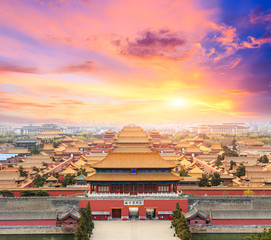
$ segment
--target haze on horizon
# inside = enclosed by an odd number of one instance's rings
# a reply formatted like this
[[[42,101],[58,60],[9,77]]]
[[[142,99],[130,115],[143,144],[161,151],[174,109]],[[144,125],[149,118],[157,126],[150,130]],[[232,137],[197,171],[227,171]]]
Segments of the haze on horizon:
[[[45,121],[81,123],[86,122],[123,123],[132,122],[137,124],[200,121],[269,121],[271,116],[271,26],[271,2],[262,0],[193,0],[189,1],[181,0],[166,1],[162,0],[131,1],[119,0],[2,0],[0,4],[0,122]]]

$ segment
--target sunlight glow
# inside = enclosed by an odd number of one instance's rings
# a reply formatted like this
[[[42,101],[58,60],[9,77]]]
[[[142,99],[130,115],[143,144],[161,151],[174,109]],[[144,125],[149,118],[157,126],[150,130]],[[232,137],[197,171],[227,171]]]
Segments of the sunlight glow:
[[[172,99],[169,101],[169,105],[177,107],[182,107],[187,106],[187,101],[185,99],[181,99],[180,98],[176,99]]]

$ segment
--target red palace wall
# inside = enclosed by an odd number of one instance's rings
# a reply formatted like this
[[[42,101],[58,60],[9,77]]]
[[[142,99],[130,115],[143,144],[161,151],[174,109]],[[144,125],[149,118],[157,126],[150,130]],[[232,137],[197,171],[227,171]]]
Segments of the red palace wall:
[[[247,189],[224,189],[226,188],[220,189],[203,188],[199,188],[197,189],[181,189],[184,194],[189,194],[202,195],[206,194],[209,196],[244,196]],[[253,195],[263,196],[264,195],[271,195],[271,189],[250,189],[252,188],[248,189],[253,192]]]
[[[19,221],[15,220],[17,221],[0,221],[0,225],[3,226],[15,226],[30,225],[34,226],[35,225],[52,225],[56,226],[56,220],[17,220]]]
[[[191,226],[196,225],[206,225],[206,220],[190,220],[190,224]]]
[[[57,197],[61,195],[62,194],[64,196],[70,196],[76,194],[81,194],[86,193],[84,192],[88,189],[75,189],[73,190],[69,189],[65,190],[67,189],[60,190],[56,190],[44,189],[51,195],[49,196],[56,197]],[[13,191],[15,197],[20,197],[20,192],[25,190],[29,190],[35,192],[37,192],[37,189],[33,189],[29,188],[28,189],[12,190],[12,193]]]
[[[213,225],[271,225],[271,220],[240,220],[212,220],[211,218],[210,223]]]
[[[124,204],[124,200],[79,200],[79,208],[82,207],[86,207],[88,202],[90,202],[90,204],[92,212],[106,211],[110,212],[110,216],[112,216],[112,209],[121,209],[121,215],[124,219],[128,217],[129,215],[129,207],[138,207],[139,209],[139,218],[143,220],[144,219],[146,218],[146,208],[152,208],[156,209],[156,216],[158,216],[158,211],[173,211],[176,207],[176,203],[178,202],[184,213],[188,211],[188,201],[186,200],[144,200],[144,205],[138,206],[125,206]]]

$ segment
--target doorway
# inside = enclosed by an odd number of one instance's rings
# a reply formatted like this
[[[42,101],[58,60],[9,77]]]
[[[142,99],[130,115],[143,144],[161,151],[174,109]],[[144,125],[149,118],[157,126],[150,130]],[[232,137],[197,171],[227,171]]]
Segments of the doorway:
[[[131,219],[135,219],[139,217],[139,208],[137,207],[129,207],[129,218]]]
[[[149,219],[150,219],[150,220],[155,218],[156,210],[155,208],[147,208],[146,211],[146,218]]]
[[[121,218],[121,209],[112,209],[112,218]]]

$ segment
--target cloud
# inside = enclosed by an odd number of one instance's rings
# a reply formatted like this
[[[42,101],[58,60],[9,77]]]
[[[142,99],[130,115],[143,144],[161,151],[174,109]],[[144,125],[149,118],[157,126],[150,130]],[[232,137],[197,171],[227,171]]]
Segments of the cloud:
[[[257,7],[251,11],[250,16],[249,14],[249,19],[251,23],[255,24],[256,23],[264,24],[269,23],[271,22],[271,11],[270,9],[265,12],[263,12],[261,6],[259,6]],[[269,28],[271,28],[270,24],[268,27]]]
[[[38,73],[38,68],[33,66],[31,67],[18,64],[3,62],[4,61],[0,61],[0,73],[8,72],[12,72],[27,73]]]
[[[79,72],[92,72],[94,70],[93,65],[94,63],[90,61],[87,61],[81,64],[70,64],[66,66],[62,67],[61,67],[55,71],[57,72],[55,73],[69,73],[76,72],[74,73]]]
[[[231,89],[227,90],[223,90],[221,91],[229,95],[244,96],[257,96],[258,94],[250,92],[245,90],[235,89]]]
[[[45,69],[42,70],[37,67],[33,66],[27,66],[18,64],[3,62],[0,61],[0,73],[11,72],[23,73],[32,74],[39,74],[60,73],[70,73],[89,72],[93,72],[94,70],[94,62],[88,61],[85,62],[80,64],[68,64],[63,66],[57,67],[52,67]]]
[[[267,32],[267,34],[266,32],[264,36],[263,34],[263,37],[257,39],[253,37],[249,36],[248,39],[248,41],[245,41],[242,43],[240,48],[242,49],[247,48],[258,48],[262,46],[264,44],[270,44],[271,42],[271,32]]]
[[[260,24],[264,26],[266,31],[263,35],[258,38],[251,36],[249,36],[247,41],[245,41],[241,44],[241,48],[258,48],[265,44],[271,43],[271,11],[270,9],[265,12],[263,11],[262,10],[261,6],[259,6],[254,9],[251,12],[249,16],[249,19],[252,24]]]
[[[186,40],[180,36],[180,33],[172,32],[168,29],[161,29],[157,31],[151,30],[147,30],[142,32],[138,34],[140,36],[133,40],[128,38],[124,43],[119,40],[114,41],[115,45],[120,48],[121,54],[126,55],[147,59],[156,57],[160,58],[164,58],[174,60],[181,61],[187,57],[185,53],[184,49],[180,49],[186,44]]]

